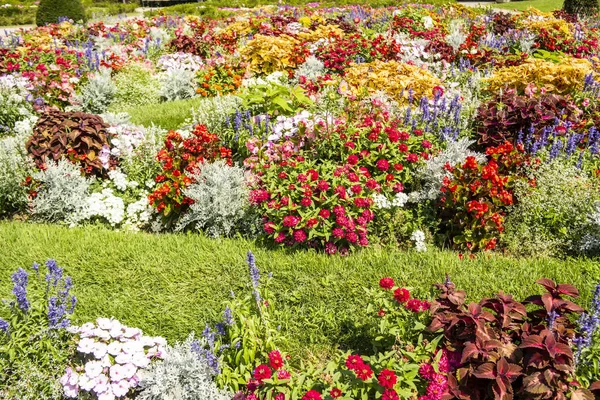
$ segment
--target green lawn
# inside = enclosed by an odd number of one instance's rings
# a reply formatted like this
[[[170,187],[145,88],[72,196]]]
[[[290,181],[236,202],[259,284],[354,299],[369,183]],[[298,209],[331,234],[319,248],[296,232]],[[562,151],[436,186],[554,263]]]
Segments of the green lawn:
[[[521,1],[512,1],[508,3],[499,3],[493,4],[493,8],[499,8],[520,11],[525,11],[530,7],[535,8],[541,11],[546,12],[551,12],[557,9],[561,9],[563,5],[564,0],[525,0]]]
[[[154,234],[118,232],[96,227],[74,228],[18,222],[0,222],[0,299],[10,295],[10,274],[19,267],[25,267],[54,257],[73,279],[79,303],[76,312],[76,322],[90,321],[100,316],[111,316],[154,335],[163,335],[170,339],[183,339],[192,330],[201,331],[207,321],[212,321],[219,316],[231,289],[239,293],[247,287],[249,280],[244,260],[247,250],[252,250],[263,273],[273,272],[272,290],[276,296],[275,308],[284,311],[277,318],[290,338],[289,350],[296,355],[322,354],[337,345],[352,347],[351,337],[359,338],[360,326],[372,320],[364,311],[367,301],[362,287],[376,287],[379,278],[389,275],[424,294],[430,289],[431,283],[443,280],[446,271],[460,288],[468,288],[469,299],[477,300],[501,289],[521,299],[532,292],[540,292],[533,281],[545,277],[574,284],[582,290],[584,306],[590,301],[590,292],[600,279],[600,268],[596,262],[589,260],[518,260],[496,256],[483,256],[472,261],[460,261],[455,252],[433,250],[423,254],[386,249],[362,251],[349,257],[332,257],[311,252],[290,252],[260,248],[255,243],[241,239],[215,240],[196,235]]]
[[[201,101],[203,97],[195,97],[191,99],[174,101],[148,105],[120,110],[129,113],[131,117],[131,122],[140,125],[148,126],[154,124],[165,129],[176,129],[180,128],[184,121],[192,116],[192,109],[197,107]]]

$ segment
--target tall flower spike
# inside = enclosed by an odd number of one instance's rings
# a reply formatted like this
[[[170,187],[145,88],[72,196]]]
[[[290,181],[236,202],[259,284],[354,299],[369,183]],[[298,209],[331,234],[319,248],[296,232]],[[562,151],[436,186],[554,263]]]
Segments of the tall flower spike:
[[[17,301],[17,305],[22,311],[27,312],[30,306],[30,304],[27,298],[27,293],[26,288],[28,284],[28,276],[27,272],[23,269],[19,267],[19,270],[13,274],[11,278],[13,283],[13,290],[12,292],[15,296]]]
[[[256,302],[259,303],[261,302],[261,297],[258,289],[260,282],[260,271],[256,265],[255,258],[252,252],[248,251],[246,260],[249,267],[249,271],[253,287],[253,291]]]
[[[6,335],[10,335],[10,327],[7,321],[1,318],[0,319],[0,331],[4,332]]]

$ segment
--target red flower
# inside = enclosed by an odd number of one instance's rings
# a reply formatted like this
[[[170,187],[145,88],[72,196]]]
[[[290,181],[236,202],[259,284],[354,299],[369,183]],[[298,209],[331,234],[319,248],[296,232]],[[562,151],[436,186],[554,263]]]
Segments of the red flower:
[[[319,216],[323,218],[324,219],[328,219],[330,215],[330,211],[326,209],[322,209],[319,213]]]
[[[382,317],[386,315],[386,314],[385,310],[381,309],[380,309],[377,314],[378,314],[379,317]]]
[[[421,144],[423,147],[424,148],[428,149],[432,147],[432,146],[431,142],[427,140],[423,140]]]
[[[359,161],[358,155],[352,154],[348,156],[347,159],[348,164],[352,165],[356,165]]]
[[[477,169],[478,163],[475,157],[473,156],[468,156],[466,159],[464,164],[463,165],[463,169]]]
[[[379,282],[379,284],[381,288],[386,290],[390,290],[393,288],[394,284],[394,280],[390,277],[383,277]]]
[[[406,160],[409,162],[417,162],[419,159],[418,155],[413,153],[411,153],[407,155]]]
[[[305,207],[307,207],[311,205],[312,204],[312,200],[310,198],[306,197],[305,197],[301,200],[300,204]]]
[[[364,363],[356,369],[355,372],[358,378],[364,381],[368,380],[369,379],[373,376],[373,372],[370,366]]]
[[[342,391],[338,388],[334,388],[330,390],[330,396],[335,399],[336,398],[338,398],[342,396]]]
[[[353,193],[358,194],[360,194],[362,191],[362,186],[359,184],[358,184],[350,187],[350,189]]]
[[[286,179],[287,177],[287,176],[286,172],[283,171],[279,173],[278,176],[279,179]]]
[[[309,390],[302,398],[302,400],[322,400],[322,397],[320,393],[314,390]]]
[[[444,92],[444,89],[440,86],[435,86],[432,90],[433,95],[437,97],[439,97],[443,96]]]
[[[306,226],[309,228],[311,228],[317,225],[318,224],[318,220],[315,218],[309,218],[311,219],[307,220]]]
[[[384,159],[381,159],[376,162],[376,167],[381,171],[387,171],[389,168],[389,163],[388,161]]]
[[[315,181],[318,180],[319,176],[318,172],[312,169],[311,169],[307,171],[307,173],[310,177],[311,181]]]
[[[404,303],[408,301],[410,297],[410,292],[405,288],[397,288],[394,292],[394,297],[398,303]]]
[[[274,350],[269,353],[268,358],[269,356],[269,365],[275,370],[279,370],[283,365],[283,360],[281,354],[278,350]]]
[[[406,144],[402,143],[398,145],[398,150],[403,153],[408,151],[408,146]]]
[[[253,376],[260,384],[264,379],[268,379],[272,377],[272,372],[268,365],[264,364],[260,364],[254,371]]]
[[[395,384],[396,384],[397,380],[397,378],[394,372],[388,369],[383,369],[378,376],[378,381],[381,386],[387,389],[392,389]]]
[[[345,363],[346,367],[350,370],[355,370],[364,364],[364,362],[360,356],[358,355],[349,355],[346,360]]]
[[[325,191],[328,190],[329,186],[329,185],[326,181],[322,180],[320,180],[317,185],[317,189],[321,191]]]
[[[398,400],[399,398],[397,393],[393,390],[387,390],[383,392],[382,400]]]
[[[406,305],[405,308],[411,311],[416,313],[420,311],[421,311],[421,301],[418,299],[413,299],[415,298],[411,299],[410,299]]]

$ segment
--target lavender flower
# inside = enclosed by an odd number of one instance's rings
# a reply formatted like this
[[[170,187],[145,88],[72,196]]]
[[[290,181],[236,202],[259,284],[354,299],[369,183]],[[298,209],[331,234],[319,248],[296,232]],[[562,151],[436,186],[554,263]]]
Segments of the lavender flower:
[[[0,331],[4,332],[6,335],[10,335],[10,328],[9,323],[5,320],[1,318],[0,319]]]
[[[55,295],[48,300],[48,320],[50,329],[58,329],[65,328],[69,327],[70,323],[69,319],[66,316],[67,310],[65,304],[59,301],[59,300]]]
[[[594,333],[600,329],[600,284],[598,284],[594,291],[592,304],[588,313],[583,313],[579,319],[580,331],[580,336],[573,341],[577,347],[575,354],[575,360],[577,364],[582,352],[582,351],[592,345]]]
[[[28,273],[23,269],[19,267],[19,270],[13,274],[11,278],[14,285],[12,293],[15,295],[17,302],[18,307],[25,312],[27,312],[30,306],[30,304],[27,298],[27,293],[26,288],[28,284]]]
[[[255,258],[252,252],[248,250],[246,262],[248,263],[250,275],[252,281],[254,296],[257,303],[261,303],[261,298],[260,294],[258,290],[260,277],[260,272],[255,262]]]
[[[223,320],[226,325],[230,326],[234,324],[234,320],[233,318],[232,311],[229,306],[226,306],[226,307],[223,313]]]

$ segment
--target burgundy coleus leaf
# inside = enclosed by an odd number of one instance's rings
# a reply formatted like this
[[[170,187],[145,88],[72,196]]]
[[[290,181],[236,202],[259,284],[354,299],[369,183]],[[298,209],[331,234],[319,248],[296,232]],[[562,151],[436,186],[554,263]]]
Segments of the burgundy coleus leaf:
[[[573,391],[572,390],[570,400],[594,400],[595,396],[594,395],[590,390],[582,389],[577,389]]]
[[[461,358],[461,364],[465,363],[471,359],[475,358],[483,358],[484,360],[488,358],[491,352],[496,350],[503,345],[497,340],[484,340],[477,334],[475,342],[468,342],[463,350]]]
[[[595,381],[597,382],[592,383],[589,389],[597,396],[600,396],[600,381]]]
[[[542,397],[541,395],[546,395],[552,392],[551,391],[550,387],[546,385],[540,372],[535,372],[535,373],[528,375],[523,378],[523,390],[527,392],[536,395],[540,395],[538,398],[551,398],[549,397]]]

